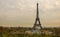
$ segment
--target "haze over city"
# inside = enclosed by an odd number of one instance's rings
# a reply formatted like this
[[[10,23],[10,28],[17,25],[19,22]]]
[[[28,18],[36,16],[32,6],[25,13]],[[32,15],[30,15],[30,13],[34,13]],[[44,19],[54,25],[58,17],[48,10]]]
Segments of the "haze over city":
[[[0,26],[11,27],[19,27],[17,26],[22,27],[32,27],[34,24],[36,16],[36,5],[37,1],[38,1],[39,5],[39,15],[40,21],[43,27],[60,27],[60,0],[5,0],[0,0]]]

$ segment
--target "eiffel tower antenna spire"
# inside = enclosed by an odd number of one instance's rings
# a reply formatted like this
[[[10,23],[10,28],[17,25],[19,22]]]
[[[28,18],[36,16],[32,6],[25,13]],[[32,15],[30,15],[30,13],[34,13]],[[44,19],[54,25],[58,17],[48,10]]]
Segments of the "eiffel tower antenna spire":
[[[36,29],[37,29],[38,26],[38,29],[42,29],[42,28],[39,17],[39,11],[38,6],[39,4],[37,2],[37,11],[36,18],[33,28]],[[38,22],[38,23],[37,24],[37,22]]]

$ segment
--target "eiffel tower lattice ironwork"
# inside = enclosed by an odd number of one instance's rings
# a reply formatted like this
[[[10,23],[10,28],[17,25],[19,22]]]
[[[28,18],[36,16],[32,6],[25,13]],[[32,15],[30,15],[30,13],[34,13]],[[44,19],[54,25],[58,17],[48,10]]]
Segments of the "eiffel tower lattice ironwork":
[[[39,13],[38,6],[38,2],[37,4],[37,11],[35,23],[33,27],[33,29],[36,29],[38,27],[39,29],[43,29],[42,28],[39,17]]]

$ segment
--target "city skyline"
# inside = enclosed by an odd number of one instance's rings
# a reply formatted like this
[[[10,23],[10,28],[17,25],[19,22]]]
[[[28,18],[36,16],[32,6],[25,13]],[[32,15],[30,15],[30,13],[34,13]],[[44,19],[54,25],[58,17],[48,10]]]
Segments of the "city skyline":
[[[12,26],[10,27],[19,27],[17,26],[26,27],[33,27],[36,16],[36,6],[37,0],[0,0],[0,26],[4,26],[8,27]],[[42,25],[42,27],[60,27],[60,0],[38,0],[39,6],[39,15],[40,21]]]

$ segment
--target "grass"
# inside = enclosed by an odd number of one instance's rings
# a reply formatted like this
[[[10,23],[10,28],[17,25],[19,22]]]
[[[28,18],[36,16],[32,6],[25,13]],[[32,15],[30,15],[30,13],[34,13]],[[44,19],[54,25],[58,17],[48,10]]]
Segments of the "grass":
[[[0,34],[0,37],[58,37],[56,36],[48,35],[44,35],[32,34],[31,35],[25,34],[8,34],[10,35],[6,34]]]

